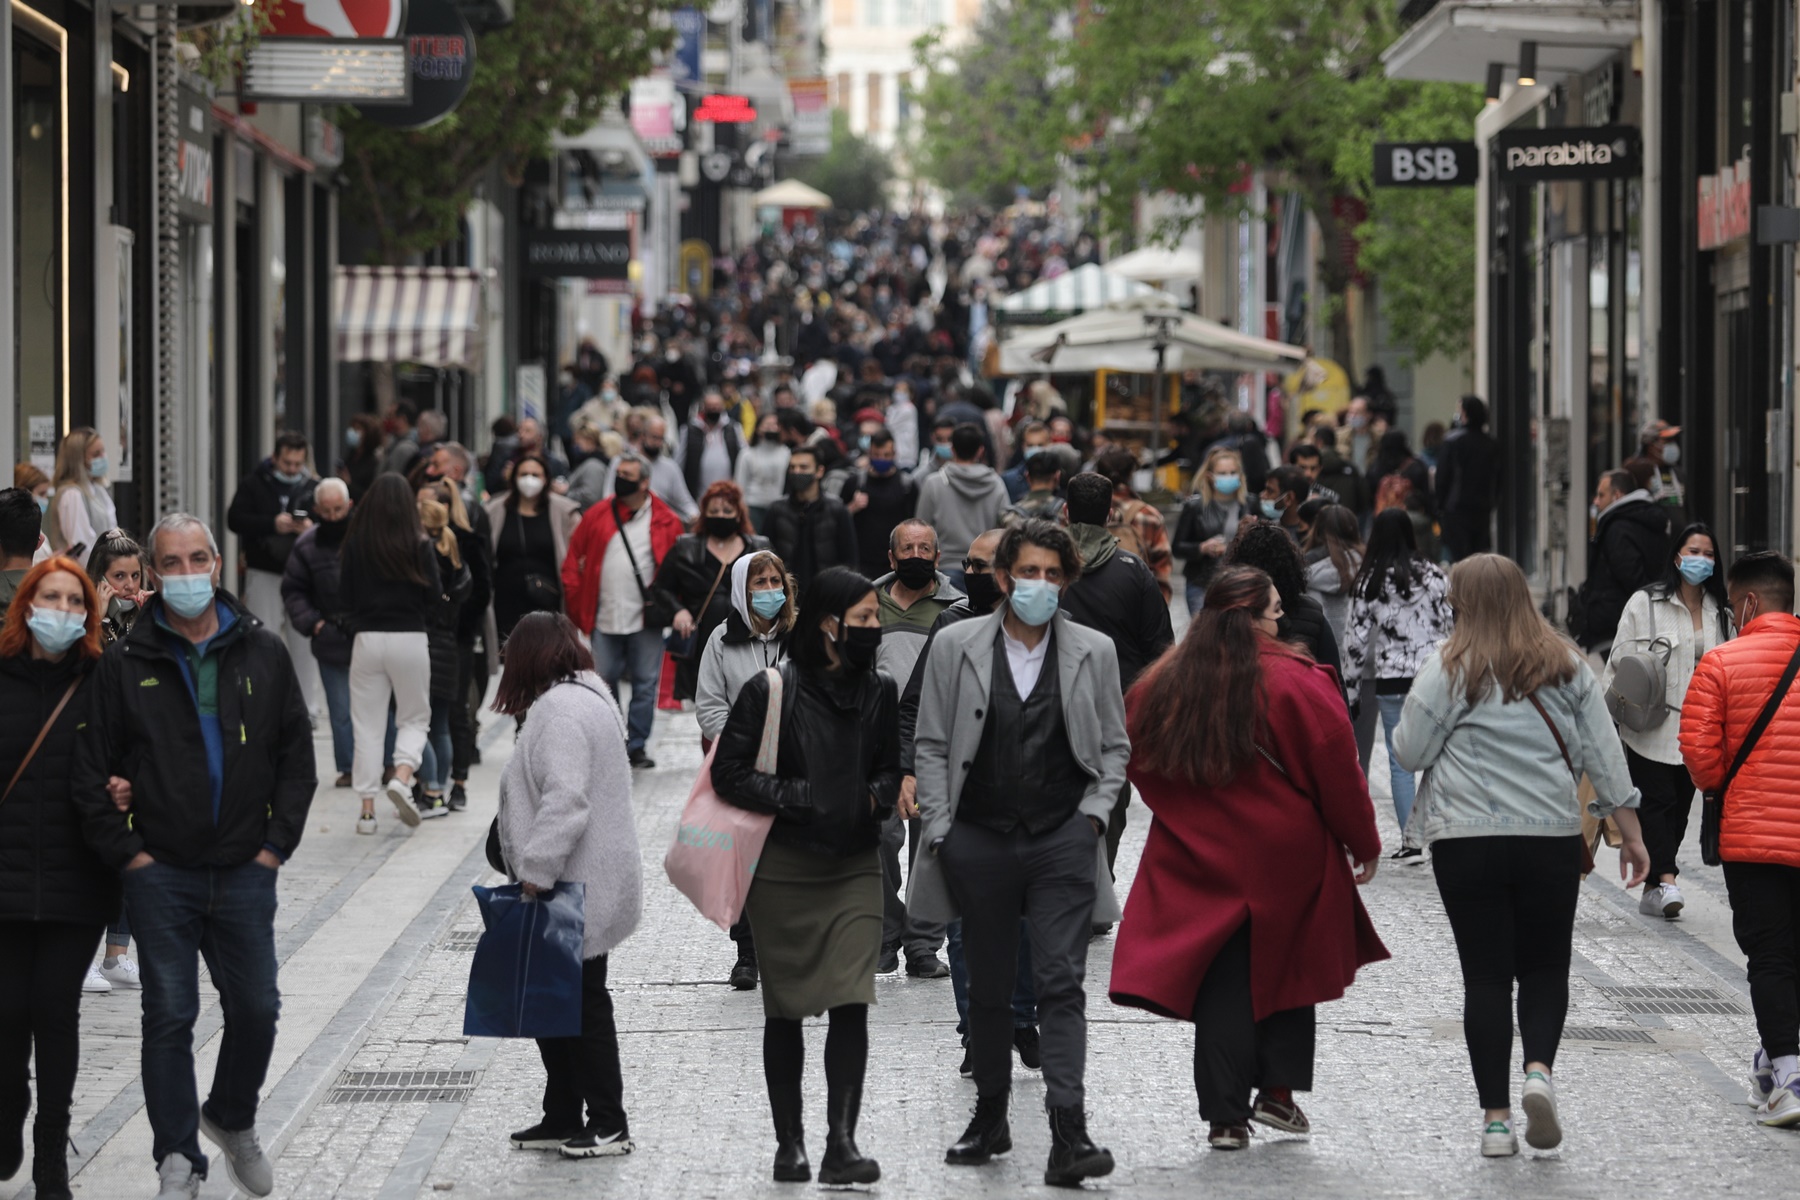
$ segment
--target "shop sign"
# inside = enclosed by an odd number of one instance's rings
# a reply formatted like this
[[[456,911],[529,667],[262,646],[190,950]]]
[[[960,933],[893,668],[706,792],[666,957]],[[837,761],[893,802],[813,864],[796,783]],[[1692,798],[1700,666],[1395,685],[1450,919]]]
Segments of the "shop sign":
[[[676,40],[669,59],[670,70],[673,81],[678,88],[697,88],[702,82],[702,54],[706,40],[706,17],[697,8],[683,7],[675,10],[672,19]]]
[[[1638,129],[1629,125],[1505,130],[1494,138],[1497,172],[1501,182],[1519,184],[1560,181],[1597,181],[1640,176],[1642,167],[1641,136]]]
[[[818,156],[830,152],[831,112],[829,104],[829,82],[822,78],[790,80],[788,84],[794,114],[788,128],[790,153],[799,156]]]
[[[736,159],[730,151],[714,151],[700,155],[699,161],[700,173],[707,182],[714,184],[723,184],[732,172]]]
[[[759,114],[748,96],[736,94],[712,94],[704,97],[694,114],[695,121],[725,124],[738,124],[754,122]]]
[[[529,278],[567,278],[628,279],[632,252],[629,232],[617,230],[528,229],[523,234],[524,275]]]
[[[405,0],[270,0],[263,6],[270,24],[265,34],[280,37],[308,37],[389,39],[399,36],[405,13]]]
[[[183,89],[180,94],[181,106],[181,131],[177,149],[178,208],[181,217],[192,222],[206,224],[213,220],[214,159],[209,112],[210,102],[198,93]]]
[[[1751,200],[1750,161],[1747,155],[1714,175],[1701,176],[1698,181],[1698,249],[1703,251],[1716,249],[1738,239],[1749,236],[1751,225]]]
[[[318,167],[324,169],[335,169],[343,164],[344,146],[342,131],[320,113],[314,112],[308,115],[304,143],[306,157]]]
[[[1376,186],[1411,187],[1476,186],[1479,174],[1479,154],[1474,142],[1438,142],[1434,143],[1375,143],[1374,148],[1374,182]]]
[[[404,28],[411,88],[410,100],[406,104],[371,106],[360,109],[365,117],[379,124],[398,129],[426,128],[454,111],[471,85],[475,64],[476,47],[473,32],[461,10],[446,0],[409,0]]]

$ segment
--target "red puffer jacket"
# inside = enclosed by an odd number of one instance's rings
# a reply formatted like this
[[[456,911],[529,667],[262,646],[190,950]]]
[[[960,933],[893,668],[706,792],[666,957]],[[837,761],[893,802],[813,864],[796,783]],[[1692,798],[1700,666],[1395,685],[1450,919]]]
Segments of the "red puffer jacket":
[[[1680,739],[1683,757],[1697,787],[1709,792],[1721,785],[1741,743],[1771,695],[1800,641],[1800,617],[1773,612],[1751,620],[1737,638],[1708,652],[1697,667],[1682,709]],[[1752,862],[1800,866],[1800,741],[1800,687],[1793,687],[1736,777],[1725,798],[1721,824],[1721,858],[1728,862]]]

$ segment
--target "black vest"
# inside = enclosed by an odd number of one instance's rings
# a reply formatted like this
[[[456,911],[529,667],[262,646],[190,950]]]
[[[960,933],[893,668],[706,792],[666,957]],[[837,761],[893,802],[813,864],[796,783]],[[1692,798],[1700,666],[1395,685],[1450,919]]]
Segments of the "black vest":
[[[1029,697],[1021,700],[1010,669],[1003,631],[996,632],[988,710],[979,747],[960,796],[957,817],[1003,834],[1022,826],[1035,836],[1057,829],[1076,813],[1090,780],[1071,751],[1064,719],[1055,638],[1051,637],[1039,677]]]

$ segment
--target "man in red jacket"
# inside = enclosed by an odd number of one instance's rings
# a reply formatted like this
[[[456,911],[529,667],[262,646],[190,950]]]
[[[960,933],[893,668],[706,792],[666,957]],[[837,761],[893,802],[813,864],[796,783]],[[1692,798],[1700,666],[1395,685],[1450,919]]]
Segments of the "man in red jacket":
[[[632,450],[615,461],[615,493],[589,508],[571,539],[561,572],[566,612],[577,627],[590,632],[596,670],[618,696],[619,681],[629,671],[632,693],[628,714],[628,753],[633,768],[655,767],[645,750],[654,719],[658,680],[663,656],[663,629],[660,623],[646,623],[647,600],[657,567],[683,532],[679,516],[648,489],[648,464]]]
[[[1753,1057],[1752,1088],[1761,1124],[1785,1127],[1800,1124],[1800,835],[1800,803],[1793,786],[1800,773],[1800,690],[1790,686],[1767,726],[1726,788],[1728,774],[1750,732],[1800,648],[1800,619],[1793,615],[1795,584],[1794,564],[1775,552],[1758,552],[1741,557],[1728,571],[1728,594],[1740,635],[1709,652],[1697,666],[1681,711],[1680,738],[1683,756],[1696,786],[1708,794],[1724,788],[1719,851],[1732,909],[1734,934],[1747,959],[1747,975],[1761,1043]]]

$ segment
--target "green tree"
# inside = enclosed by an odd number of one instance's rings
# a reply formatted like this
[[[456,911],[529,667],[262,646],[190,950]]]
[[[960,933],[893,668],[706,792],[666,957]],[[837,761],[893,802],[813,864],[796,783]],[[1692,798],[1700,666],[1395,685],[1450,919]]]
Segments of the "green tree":
[[[795,172],[796,177],[831,197],[835,209],[841,212],[867,211],[888,206],[887,189],[894,177],[893,165],[888,155],[871,141],[851,132],[846,112],[837,109],[832,115],[831,147],[827,153],[806,163]]]
[[[452,238],[479,182],[496,166],[510,178],[519,179],[527,162],[548,154],[554,133],[576,134],[593,125],[605,106],[651,66],[651,51],[669,46],[673,34],[663,17],[679,0],[532,0],[518,5],[512,25],[479,35],[472,86],[457,109],[435,125],[416,131],[395,131],[361,117],[354,109],[338,110],[346,144],[344,216],[376,234],[376,255],[382,263],[399,264]]]

